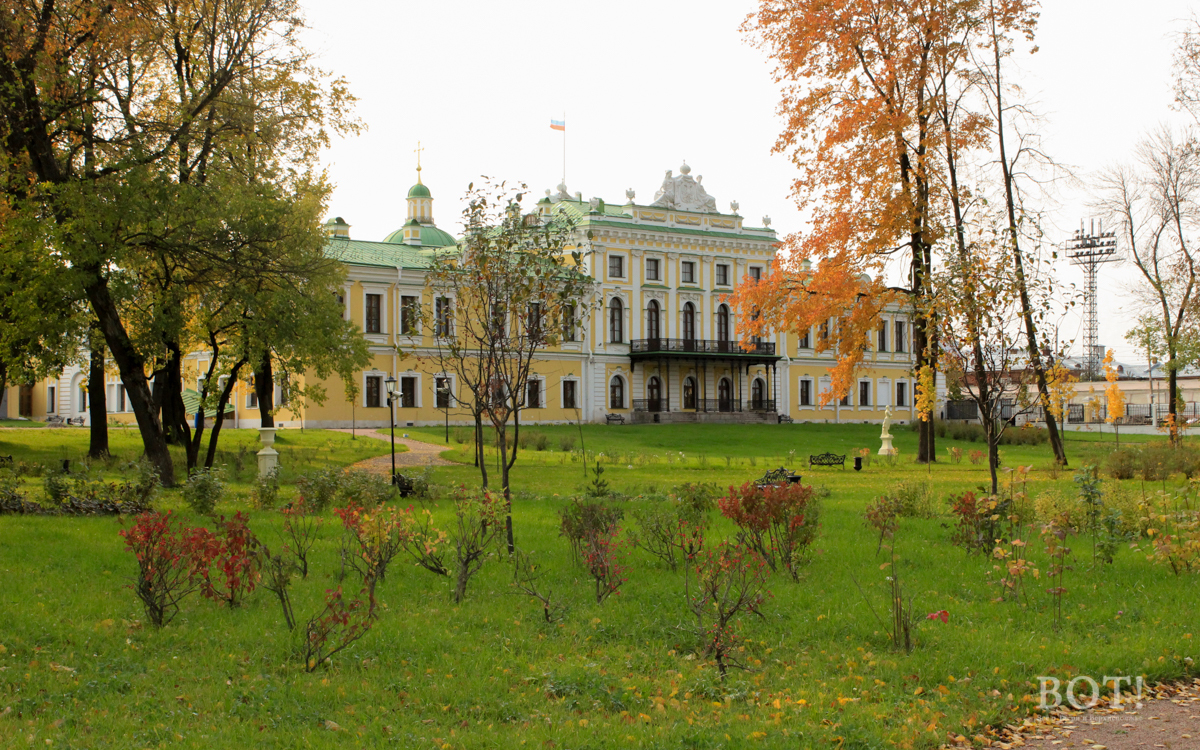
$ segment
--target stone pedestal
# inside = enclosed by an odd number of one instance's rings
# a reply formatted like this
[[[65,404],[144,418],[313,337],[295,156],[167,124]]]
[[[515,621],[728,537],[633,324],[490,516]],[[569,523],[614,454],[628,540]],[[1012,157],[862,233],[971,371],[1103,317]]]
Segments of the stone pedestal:
[[[882,445],[878,452],[878,455],[889,455],[893,454],[892,437],[889,433],[881,435]]]
[[[271,427],[259,428],[260,436],[260,441],[263,447],[257,454],[259,471],[259,476],[263,477],[267,476],[277,469],[279,464],[279,454],[273,447],[275,440],[275,428]]]

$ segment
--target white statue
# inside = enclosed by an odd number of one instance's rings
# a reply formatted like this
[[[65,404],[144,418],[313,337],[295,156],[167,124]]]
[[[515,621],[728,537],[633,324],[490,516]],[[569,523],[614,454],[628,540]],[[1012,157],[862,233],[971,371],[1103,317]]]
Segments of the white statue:
[[[631,204],[636,196],[634,189],[630,188],[625,191],[626,198]]]
[[[691,169],[685,162],[680,168],[679,176],[675,177],[672,170],[667,170],[662,185],[655,195],[655,199],[650,205],[671,209],[707,213],[719,213],[715,199],[707,193],[701,183],[702,179],[693,178],[690,174]]]
[[[598,212],[600,207],[600,203],[601,199],[598,197],[593,197],[589,199],[589,208],[591,212]]]
[[[734,214],[737,214],[739,207],[739,202],[735,200],[730,203],[731,212]]]
[[[769,228],[771,224],[771,219],[769,215],[762,216],[762,223],[765,228]]]
[[[567,192],[567,188],[564,181],[557,186],[558,193],[551,199],[555,202],[566,200],[571,200],[571,195]]]
[[[886,456],[894,454],[894,449],[892,443],[893,438],[890,433],[890,426],[893,412],[890,405],[885,409],[881,435],[882,445],[877,455]]]

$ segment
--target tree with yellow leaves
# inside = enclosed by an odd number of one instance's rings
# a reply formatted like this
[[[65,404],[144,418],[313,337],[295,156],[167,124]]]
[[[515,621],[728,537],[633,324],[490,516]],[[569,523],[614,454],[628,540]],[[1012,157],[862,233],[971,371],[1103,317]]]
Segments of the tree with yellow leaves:
[[[1118,381],[1119,377],[1116,369],[1113,365],[1115,352],[1109,348],[1103,361],[1105,379],[1108,384],[1105,390],[1107,402],[1107,415],[1105,421],[1113,425],[1117,443],[1119,446],[1119,422],[1126,414],[1126,395],[1119,385]]]

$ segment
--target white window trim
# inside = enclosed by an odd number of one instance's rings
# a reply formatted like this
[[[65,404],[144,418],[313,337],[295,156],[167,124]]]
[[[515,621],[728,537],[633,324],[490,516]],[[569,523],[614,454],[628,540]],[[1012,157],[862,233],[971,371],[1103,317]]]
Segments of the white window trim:
[[[607,410],[616,408],[625,409],[630,409],[632,396],[630,379],[620,373],[613,373],[607,380],[605,384],[604,401]],[[611,386],[613,379],[620,379],[622,383],[622,406],[618,407],[612,406],[611,397]]]
[[[911,409],[913,406],[913,390],[910,379],[897,379],[894,384],[894,385],[898,386],[903,384],[905,387],[905,399],[907,403],[902,405],[896,404],[897,408]]]
[[[664,280],[664,262],[662,258],[656,257],[646,257],[644,260],[643,275],[646,282],[654,282],[658,284],[662,284]],[[649,271],[651,261],[657,264],[657,278],[650,278]]]
[[[720,286],[725,287],[732,286],[732,282],[731,278],[732,272],[731,270],[732,266],[730,263],[713,263],[714,268],[713,272],[714,276],[714,286]],[[725,267],[725,281],[720,281],[720,275],[717,270],[721,267]]]
[[[801,410],[815,410],[818,400],[818,394],[816,380],[810,376],[802,376],[798,378],[797,397],[797,408]],[[802,386],[800,383],[809,382],[809,393],[810,403],[806,405],[800,403],[800,397]]]
[[[434,407],[440,410],[444,409],[437,405],[437,380],[443,378],[449,380],[450,399],[449,408],[452,410],[462,405],[457,403],[458,386],[456,377],[453,373],[440,372],[431,375],[431,382],[434,396],[433,401]]]
[[[411,341],[419,339],[422,334],[422,322],[421,317],[422,295],[419,290],[410,290],[402,289],[398,291],[398,303],[396,311],[397,318],[395,322],[398,338]],[[403,333],[403,329],[401,317],[403,314],[403,301],[405,297],[413,297],[416,301],[416,305],[414,309],[416,317],[414,324],[414,333]]]
[[[877,379],[874,392],[875,402],[876,409],[885,409],[890,405],[895,406],[891,403],[894,399],[894,394],[892,387],[891,380],[886,377]]]
[[[625,252],[609,250],[605,255],[605,278],[609,280],[616,279],[623,281],[628,281],[630,276],[629,261],[629,254]],[[618,257],[622,258],[622,276],[614,276],[611,272],[610,259],[614,257]]]
[[[361,298],[363,313],[363,319],[361,328],[364,334],[370,336],[386,336],[389,332],[389,287],[385,285],[373,285],[363,284]],[[367,298],[368,294],[378,294],[380,298],[380,329],[379,333],[366,331],[367,315]]]
[[[538,382],[538,393],[540,406],[532,407],[526,404],[522,407],[522,410],[531,408],[542,409],[548,408],[547,399],[546,400],[547,391],[545,382],[546,378],[540,375],[532,374],[526,378],[525,392],[523,390],[523,399],[527,401],[528,387],[529,380]]]
[[[680,259],[679,264],[679,285],[694,285],[698,286],[700,283],[699,262],[695,259]],[[685,264],[691,264],[692,268],[692,280],[685,280],[685,276],[684,272]]]
[[[875,390],[873,381],[870,379],[858,379],[857,386],[852,400],[852,404],[856,409],[865,410],[875,410]],[[869,403],[865,404],[860,403],[861,399],[861,388],[864,383],[868,385],[868,399]]]
[[[422,373],[415,372],[405,372],[396,374],[397,384],[397,398],[399,398],[402,392],[401,386],[403,378],[416,378],[415,394],[415,408],[419,409],[423,407],[423,382]],[[395,406],[399,409],[404,408],[398,402]],[[399,420],[399,412],[397,417]]]
[[[583,394],[582,391],[582,383],[580,378],[576,376],[564,376],[560,378],[560,408],[565,409],[582,409]],[[565,403],[565,394],[561,384],[567,382],[572,382],[576,384],[575,389],[576,405],[573,407],[567,407]]]
[[[58,414],[58,383],[56,382],[47,384],[46,389],[46,408],[47,414]]]
[[[434,292],[432,298],[434,317],[431,335],[435,340],[446,341],[454,338],[456,329],[458,308],[455,295],[448,293]],[[444,336],[437,334],[437,301],[440,297],[449,300],[450,306],[450,324],[448,334]]]
[[[362,372],[361,387],[361,408],[387,408],[386,379],[390,373],[376,370],[370,370]],[[366,385],[368,377],[381,377],[380,390],[380,407],[367,406],[367,390]]]

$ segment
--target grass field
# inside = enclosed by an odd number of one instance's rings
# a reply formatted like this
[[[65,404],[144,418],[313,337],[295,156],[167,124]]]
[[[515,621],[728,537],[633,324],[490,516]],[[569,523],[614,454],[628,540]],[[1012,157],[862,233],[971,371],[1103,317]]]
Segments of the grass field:
[[[1131,549],[1121,549],[1114,564],[1092,568],[1090,541],[1072,536],[1062,627],[1056,629],[1045,582],[1033,582],[1026,602],[999,602],[992,561],[951,546],[948,517],[905,518],[898,531],[899,575],[921,618],[913,653],[895,652],[877,615],[887,620],[887,574],[861,514],[871,498],[904,482],[927,481],[935,497],[976,488],[987,480],[984,465],[940,463],[930,469],[911,463],[916,434],[895,429],[900,456],[895,466],[807,470],[807,454],[878,446],[878,425],[584,427],[582,443],[601,460],[627,516],[683,482],[740,484],[783,462],[829,490],[814,551],[798,582],[776,573],[762,619],[750,617],[739,626],[749,671],[732,673],[723,683],[703,655],[684,603],[682,579],[639,550],[629,554],[629,579],[620,594],[597,606],[585,572],[571,562],[566,542],[558,536],[558,511],[586,484],[580,456],[560,449],[575,427],[534,428],[550,437],[547,451],[525,451],[513,474],[516,543],[544,566],[548,587],[569,607],[562,622],[544,623],[540,606],[511,592],[512,565],[503,554],[490,558],[460,606],[450,605],[448,581],[397,560],[379,591],[383,613],[367,636],[312,675],[291,655],[294,642],[271,595],[260,590],[240,609],[227,610],[195,597],[166,629],[150,628],[127,582],[135,567],[117,535],[121,520],[0,516],[0,746],[233,748],[248,747],[559,748],[932,747],[958,734],[971,738],[1034,708],[1039,675],[1142,675],[1149,683],[1193,673],[1200,627],[1194,615],[1200,575],[1179,576]],[[295,586],[296,609],[302,619],[313,613],[340,570],[338,520],[329,513],[316,548],[312,575]],[[0,431],[0,452],[51,460],[86,450],[86,431]],[[308,462],[348,463],[387,444],[308,430],[284,433],[289,447],[314,451]],[[1004,448],[1005,466],[1033,465],[1026,492],[1074,494],[1071,472],[1053,472],[1046,446]],[[1067,447],[1073,466],[1102,457],[1112,446],[1091,436],[1073,436]],[[251,512],[251,525],[268,546],[278,543],[279,515]],[[439,484],[479,482],[472,465],[436,468]],[[1161,485],[1123,482],[1126,495],[1180,486],[1180,477]],[[736,528],[718,516],[708,534],[710,541],[733,536]],[[427,504],[438,525],[452,518],[446,499]],[[197,524],[172,491],[159,502]],[[441,441],[440,429],[405,428],[410,437]],[[1043,570],[1048,566],[1034,532],[1030,559]],[[470,460],[470,447],[451,440],[451,458]],[[949,612],[948,623],[923,617],[941,609]],[[246,510],[235,499],[217,511]]]

